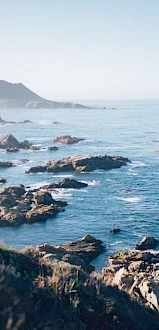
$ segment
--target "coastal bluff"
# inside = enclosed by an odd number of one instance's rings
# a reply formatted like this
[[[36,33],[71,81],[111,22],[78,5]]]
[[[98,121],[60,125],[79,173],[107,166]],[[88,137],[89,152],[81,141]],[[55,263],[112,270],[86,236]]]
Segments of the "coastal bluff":
[[[9,108],[9,109],[13,109],[24,108],[29,109],[29,108],[33,109],[48,108],[46,109],[63,108],[74,108],[79,109],[90,108],[83,105],[70,102],[59,102],[48,100],[40,96],[32,91],[24,85],[21,83],[12,83],[2,80],[0,80],[0,109]]]

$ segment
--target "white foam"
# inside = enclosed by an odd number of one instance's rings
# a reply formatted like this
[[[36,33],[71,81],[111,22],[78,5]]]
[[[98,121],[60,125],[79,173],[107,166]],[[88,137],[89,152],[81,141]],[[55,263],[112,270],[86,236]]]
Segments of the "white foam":
[[[128,165],[131,165],[129,166],[136,167],[142,167],[149,166],[145,163],[140,161],[134,161]]]
[[[70,198],[72,197],[72,193],[71,192],[75,189],[61,189],[57,188],[59,189],[55,189],[55,191],[51,191],[50,194],[51,192],[52,197],[56,199],[57,197],[60,198]]]
[[[124,201],[131,203],[137,203],[141,201],[141,198],[136,196],[137,197],[128,197],[126,198],[122,197],[124,198],[120,197],[115,197],[116,199]]]
[[[98,180],[94,180],[86,181],[82,180],[81,182],[86,183],[91,186],[99,185],[100,183],[100,181]]]

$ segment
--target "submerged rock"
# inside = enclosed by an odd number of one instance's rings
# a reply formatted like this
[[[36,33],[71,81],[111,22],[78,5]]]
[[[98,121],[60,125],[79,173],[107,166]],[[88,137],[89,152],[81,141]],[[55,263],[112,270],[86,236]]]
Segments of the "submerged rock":
[[[117,233],[121,231],[121,229],[117,227],[118,228],[114,228],[109,231],[109,233],[113,234]]]
[[[83,138],[72,137],[69,135],[65,135],[67,136],[56,137],[53,141],[57,143],[68,144],[72,144],[77,143],[84,140]]]
[[[88,155],[90,156],[77,156],[66,158],[59,160],[53,160],[48,162],[42,166],[31,167],[26,173],[31,173],[44,172],[44,171],[57,173],[58,172],[68,172],[72,171],[81,172],[91,172],[98,169],[107,170],[115,169],[125,165],[129,162],[130,162],[128,158],[124,158],[119,156],[106,156],[108,155],[100,156],[94,156]]]

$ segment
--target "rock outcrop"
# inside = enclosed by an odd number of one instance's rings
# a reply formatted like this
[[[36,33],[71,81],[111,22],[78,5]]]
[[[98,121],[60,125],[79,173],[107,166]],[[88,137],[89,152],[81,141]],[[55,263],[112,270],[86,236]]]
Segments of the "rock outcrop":
[[[54,260],[61,261],[69,263],[73,265],[79,266],[87,272],[89,273],[96,269],[91,265],[90,264],[91,261],[105,250],[105,247],[103,246],[102,241],[96,239],[92,236],[87,234],[82,238],[78,240],[65,244],[55,245],[45,244],[32,248],[25,249],[25,253],[29,253],[28,254],[33,256],[37,255],[38,259],[40,255],[40,257],[42,262]]]
[[[53,217],[59,212],[64,211],[64,207],[68,204],[65,202],[57,201],[52,198],[51,194],[47,192],[43,192],[39,191],[34,195],[30,192],[26,192],[25,188],[22,184],[17,186],[11,186],[7,188],[0,189],[0,227],[9,226],[17,226],[21,225],[25,223],[31,223],[45,221],[49,218]]]
[[[74,144],[84,140],[83,138],[79,138],[70,136],[71,135],[65,135],[67,136],[62,136],[54,138],[54,139],[53,141],[57,143],[66,144]]]
[[[57,183],[53,183],[40,187],[40,189],[46,189],[46,190],[59,188],[63,188],[78,189],[83,188],[88,186],[88,184],[86,183],[80,182],[74,179],[70,178],[66,178],[61,181]]]
[[[27,149],[31,147],[31,144],[26,140],[22,142],[20,142],[11,134],[7,134],[5,135],[0,137],[0,148],[3,149],[8,149],[8,148],[13,150],[14,148],[18,149],[20,148],[24,149]]]
[[[31,167],[26,173],[31,173],[46,172],[44,171],[56,173],[61,172],[68,172],[72,171],[81,172],[91,172],[98,169],[105,170],[109,170],[119,168],[122,166],[127,164],[127,162],[130,162],[129,159],[118,156],[106,156],[108,155],[100,156],[94,156],[88,155],[90,156],[77,156],[66,158],[60,160],[56,160],[50,161],[45,164],[42,166]]]
[[[8,168],[14,166],[14,164],[12,162],[6,161],[7,162],[3,161],[0,161],[0,168]]]
[[[116,286],[120,289],[128,293],[132,298],[137,300],[138,302],[147,306],[159,312],[159,251],[151,250],[138,251],[133,250],[135,251],[121,252],[118,253],[113,256],[109,257],[109,267],[103,269],[103,277],[105,282],[110,285]]]
[[[136,245],[135,249],[137,250],[141,250],[154,249],[159,245],[159,240],[156,239],[150,236],[145,236],[141,241],[140,243]]]

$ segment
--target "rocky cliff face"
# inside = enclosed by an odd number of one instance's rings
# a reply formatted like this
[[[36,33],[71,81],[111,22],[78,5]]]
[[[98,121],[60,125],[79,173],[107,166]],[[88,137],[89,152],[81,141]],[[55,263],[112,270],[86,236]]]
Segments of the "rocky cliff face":
[[[21,83],[15,83],[15,84],[7,82],[3,80],[0,80],[0,108],[32,108],[36,109],[43,108],[86,108],[84,105],[71,103],[72,102],[57,102],[48,100],[41,97],[32,91]]]

